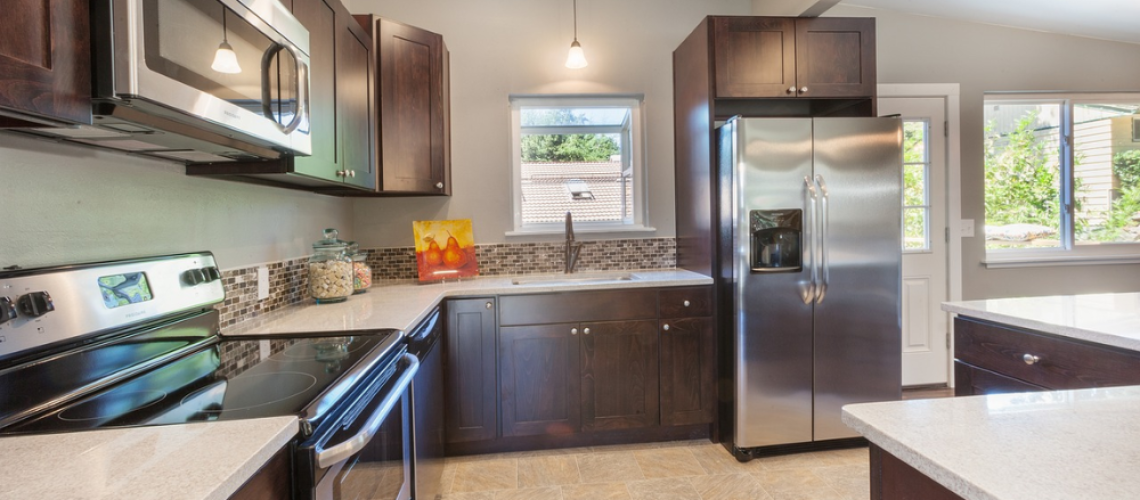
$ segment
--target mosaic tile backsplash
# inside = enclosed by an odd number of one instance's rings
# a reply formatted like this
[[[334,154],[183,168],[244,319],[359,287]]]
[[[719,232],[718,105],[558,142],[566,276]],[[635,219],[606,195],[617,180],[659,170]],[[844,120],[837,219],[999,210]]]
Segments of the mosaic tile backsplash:
[[[222,329],[280,308],[307,300],[308,258],[304,257],[267,264],[269,279],[269,296],[263,300],[257,300],[257,266],[223,271],[223,280],[227,297],[224,303],[214,307],[219,311]],[[676,267],[676,240],[671,238],[583,241],[576,269],[582,271],[636,270],[641,269],[671,269]],[[480,276],[491,276],[562,272],[564,265],[563,242],[543,242],[476,245]],[[372,267],[374,280],[404,280],[417,279],[414,247],[390,248],[368,249],[368,263]]]

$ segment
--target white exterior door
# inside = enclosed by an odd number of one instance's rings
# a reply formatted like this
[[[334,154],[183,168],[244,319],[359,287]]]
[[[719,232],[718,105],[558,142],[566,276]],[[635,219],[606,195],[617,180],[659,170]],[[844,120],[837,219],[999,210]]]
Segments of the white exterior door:
[[[902,386],[917,386],[945,384],[949,381],[950,364],[949,347],[949,315],[940,309],[948,294],[946,159],[946,99],[938,97],[879,98],[879,115],[901,115],[904,121],[904,166],[902,288]]]

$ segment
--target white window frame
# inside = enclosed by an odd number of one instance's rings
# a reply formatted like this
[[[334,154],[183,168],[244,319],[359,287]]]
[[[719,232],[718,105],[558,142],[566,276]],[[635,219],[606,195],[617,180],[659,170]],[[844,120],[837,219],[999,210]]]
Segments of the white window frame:
[[[1004,268],[1138,263],[1140,263],[1140,243],[1106,243],[1095,245],[1076,245],[1074,229],[1075,214],[1073,202],[1075,195],[1073,116],[1074,104],[1140,103],[1140,93],[1016,93],[995,92],[984,94],[984,106],[1003,103],[1012,104],[1030,104],[1046,102],[1060,102],[1061,108],[1061,188],[1062,217],[1060,223],[1061,246],[1056,248],[1006,249],[985,249],[984,265],[988,268]]]
[[[657,231],[646,223],[646,208],[647,203],[644,144],[645,129],[643,125],[644,96],[640,94],[562,94],[558,95],[510,95],[512,177],[511,208],[513,216],[513,230],[507,232],[505,236],[523,236],[547,234],[561,234],[565,231],[564,222],[523,225],[522,208],[521,110],[523,106],[576,107],[607,106],[628,106],[631,110],[629,121],[629,147],[622,146],[623,164],[623,174],[632,173],[633,196],[632,213],[625,221],[602,222],[588,221],[574,221],[575,233],[624,233]],[[552,133],[591,133],[588,127],[576,127],[562,131],[552,129]],[[596,132],[613,132],[607,129]]]

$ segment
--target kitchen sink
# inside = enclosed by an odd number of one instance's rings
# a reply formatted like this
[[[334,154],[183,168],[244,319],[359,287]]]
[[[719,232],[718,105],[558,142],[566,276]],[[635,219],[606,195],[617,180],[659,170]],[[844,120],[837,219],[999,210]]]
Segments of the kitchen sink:
[[[637,276],[631,273],[608,273],[604,274],[590,273],[584,273],[580,274],[574,274],[554,276],[545,276],[523,277],[512,279],[512,285],[564,285],[587,284],[610,283],[637,280]]]

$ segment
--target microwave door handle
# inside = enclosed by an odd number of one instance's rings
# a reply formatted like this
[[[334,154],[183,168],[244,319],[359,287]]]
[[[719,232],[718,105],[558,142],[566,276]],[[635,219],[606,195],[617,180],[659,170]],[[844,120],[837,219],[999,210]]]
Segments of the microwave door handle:
[[[262,112],[264,116],[280,126],[274,115],[272,107],[273,102],[270,85],[270,68],[275,56],[285,47],[280,44],[273,44],[263,55],[261,65]]]
[[[400,401],[418,371],[420,363],[414,355],[404,353],[403,360],[409,365],[398,378],[392,391],[385,395],[381,403],[368,419],[362,429],[352,437],[327,449],[321,449],[317,451],[316,456],[318,466],[323,469],[344,461],[363,450],[379,430],[384,421],[392,410]]]
[[[284,46],[285,49],[289,51],[296,65],[297,89],[297,107],[292,119],[289,123],[281,127],[282,132],[287,135],[292,133],[301,125],[303,118],[307,113],[306,102],[308,98],[308,67],[297,57],[297,53],[292,46]]]

